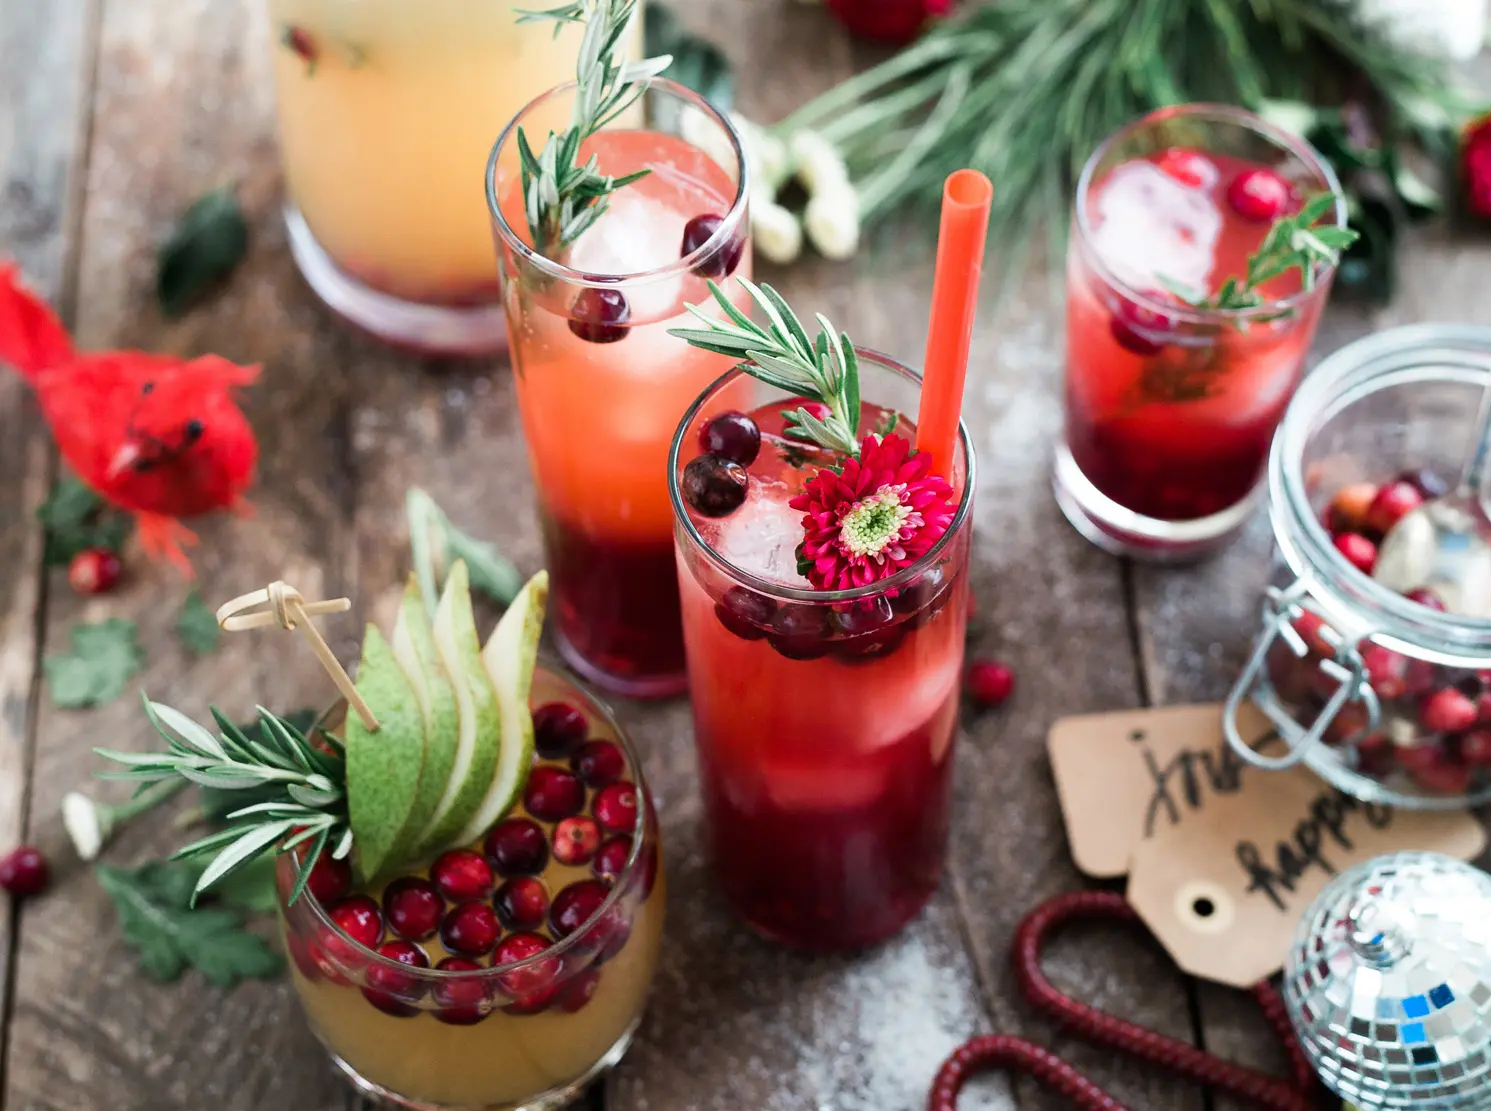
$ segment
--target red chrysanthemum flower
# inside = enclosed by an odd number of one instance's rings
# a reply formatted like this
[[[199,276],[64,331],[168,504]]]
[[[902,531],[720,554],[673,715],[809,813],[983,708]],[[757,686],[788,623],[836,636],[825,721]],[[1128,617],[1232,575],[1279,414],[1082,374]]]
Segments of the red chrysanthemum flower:
[[[804,512],[805,539],[801,552],[806,577],[819,590],[842,590],[862,586],[889,577],[926,554],[949,528],[955,511],[950,484],[941,476],[930,474],[931,458],[926,452],[914,452],[908,440],[891,434],[883,438],[867,437],[858,459],[848,459],[840,473],[824,468],[788,504]]]

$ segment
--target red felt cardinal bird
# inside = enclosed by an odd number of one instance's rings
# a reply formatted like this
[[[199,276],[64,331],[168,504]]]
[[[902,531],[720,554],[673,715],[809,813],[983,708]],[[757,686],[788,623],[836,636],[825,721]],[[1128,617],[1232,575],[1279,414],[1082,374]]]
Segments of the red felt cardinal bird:
[[[239,366],[213,354],[189,360],[134,351],[78,352],[51,308],[21,285],[15,265],[0,263],[0,362],[9,363],[34,389],[64,459],[77,475],[106,500],[135,515],[142,544],[149,555],[168,559],[190,578],[192,570],[183,548],[197,539],[179,520],[223,509],[248,510],[242,496],[251,481],[258,455],[253,431],[234,399],[233,389],[255,382],[260,368]]]

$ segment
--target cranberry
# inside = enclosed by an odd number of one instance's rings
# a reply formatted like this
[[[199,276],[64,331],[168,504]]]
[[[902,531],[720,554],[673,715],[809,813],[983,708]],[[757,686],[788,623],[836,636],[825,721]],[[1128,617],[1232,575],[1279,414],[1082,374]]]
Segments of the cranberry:
[[[318,50],[314,39],[304,28],[297,26],[289,26],[283,31],[281,40],[283,44],[304,61],[308,66],[314,65],[318,57]]]
[[[1408,592],[1405,596],[1408,600],[1435,611],[1444,612],[1445,608],[1444,603],[1434,591],[1428,588],[1420,587]]]
[[[550,927],[556,938],[567,937],[579,929],[596,914],[609,894],[610,888],[598,880],[582,880],[567,886],[554,898],[549,917]]]
[[[1366,527],[1366,514],[1378,492],[1378,488],[1375,484],[1365,482],[1347,485],[1337,492],[1328,507],[1325,516],[1326,527],[1333,533],[1360,531]]]
[[[573,334],[585,341],[598,344],[612,343],[625,339],[629,333],[627,322],[630,317],[630,308],[624,296],[619,290],[599,288],[586,288],[573,303],[568,325]]]
[[[889,654],[897,648],[907,632],[907,623],[896,623],[891,601],[884,594],[871,598],[858,600],[834,612],[834,622],[846,638],[833,644],[836,655],[851,661],[877,659]]]
[[[1388,700],[1402,696],[1406,690],[1405,678],[1409,661],[1405,656],[1376,644],[1369,644],[1362,652],[1363,665],[1372,689],[1381,699]]]
[[[15,897],[22,898],[38,894],[48,885],[49,869],[46,860],[37,848],[22,845],[0,859],[0,887]]]
[[[1173,317],[1126,298],[1119,298],[1110,321],[1110,332],[1117,343],[1127,351],[1140,356],[1151,356],[1162,350],[1176,325]],[[1141,295],[1149,300],[1165,302],[1169,298],[1163,291],[1144,290]]]
[[[313,943],[293,933],[287,933],[285,939],[286,947],[293,962],[298,970],[305,979],[314,982],[323,978],[323,969],[321,965],[321,955]]]
[[[503,930],[493,907],[483,901],[472,900],[459,904],[448,913],[440,927],[441,940],[446,949],[454,953],[466,956],[479,956],[491,952]]]
[[[652,840],[644,846],[639,859],[641,878],[640,899],[645,900],[650,895],[656,882],[659,868],[659,855],[657,846],[655,817],[651,817],[649,823]]]
[[[580,816],[565,819],[558,824],[554,832],[553,852],[556,860],[565,865],[578,866],[588,863],[600,845],[600,831],[595,821],[586,817]]]
[[[576,976],[564,987],[557,1000],[557,1008],[565,1013],[573,1014],[584,1008],[594,996],[598,986],[600,975],[600,970],[592,968]]]
[[[630,782],[621,781],[600,790],[593,800],[592,811],[602,828],[611,833],[628,833],[635,829],[638,811],[638,798],[636,788]]]
[[[353,883],[350,862],[345,859],[337,860],[329,853],[323,852],[312,865],[307,887],[314,898],[325,907],[348,893]]]
[[[1439,685],[1440,671],[1435,665],[1423,660],[1410,660],[1404,679],[1405,692],[1410,695],[1424,695],[1432,691]]]
[[[535,930],[541,927],[549,910],[549,899],[547,889],[540,879],[530,876],[520,876],[507,881],[496,892],[493,901],[497,914],[503,925],[512,930]]]
[[[1419,723],[1425,730],[1435,733],[1454,733],[1470,728],[1478,720],[1478,710],[1475,702],[1461,692],[1450,686],[1436,691],[1426,697],[1419,708]]]
[[[1405,514],[1421,506],[1424,499],[1415,487],[1404,481],[1393,481],[1381,487],[1368,509],[1365,520],[1367,527],[1385,535]]]
[[[456,849],[442,854],[431,867],[431,879],[442,895],[453,903],[486,897],[493,890],[494,880],[492,868],[481,854],[467,849]]]
[[[1242,171],[1229,185],[1226,194],[1229,206],[1237,213],[1249,221],[1260,223],[1275,221],[1296,207],[1297,201],[1293,186],[1278,173],[1270,169],[1260,167]]]
[[[116,585],[120,577],[122,568],[120,559],[114,552],[100,548],[90,548],[77,552],[69,562],[67,575],[69,583],[76,592],[86,595],[94,595],[108,592]]]
[[[976,661],[968,667],[965,677],[965,687],[972,698],[983,707],[992,708],[1000,706],[1012,695],[1015,684],[1015,675],[1007,665],[996,661]]]
[[[501,822],[488,833],[484,843],[484,853],[496,872],[501,876],[533,875],[543,872],[549,857],[548,841],[541,827],[534,821],[524,818],[511,818]]]
[[[612,837],[603,843],[598,850],[592,863],[592,870],[597,877],[613,881],[619,877],[623,871],[632,851],[633,842],[631,837],[623,834]]]
[[[698,260],[692,268],[693,273],[704,278],[723,279],[733,273],[740,263],[744,249],[744,238],[738,233],[726,239],[716,250]],[[687,257],[702,249],[724,224],[724,218],[714,214],[704,214],[693,218],[685,225],[679,257]]]
[[[585,786],[592,788],[600,788],[614,782],[624,774],[626,767],[625,757],[620,748],[609,741],[593,740],[584,744],[571,760],[571,767]]]
[[[909,585],[900,589],[891,600],[891,606],[897,615],[925,618],[924,612],[937,600],[945,601],[947,578],[942,565],[936,565],[930,568]],[[968,617],[973,617],[974,599],[970,590],[968,606]],[[917,621],[919,625],[925,623],[925,619]]]
[[[826,654],[830,646],[828,642],[828,610],[823,606],[795,603],[783,603],[773,616],[769,642],[778,653],[789,659],[803,661],[820,658]]]
[[[1377,547],[1372,541],[1357,533],[1342,533],[1335,537],[1334,545],[1338,551],[1351,565],[1364,574],[1371,575],[1377,558]]]
[[[503,1008],[507,1013],[518,1015],[533,1015],[545,1010],[553,1001],[558,990],[558,980],[562,970],[562,962],[557,959],[534,959],[550,947],[548,940],[534,933],[516,933],[504,939],[493,955],[493,966],[523,964],[502,974],[499,979],[504,991],[514,1001]]]
[[[1485,691],[1478,697],[1477,701],[1478,721],[1483,724],[1491,724],[1491,691]]]
[[[564,759],[586,740],[588,733],[588,724],[582,712],[569,704],[561,702],[552,702],[541,706],[532,713],[536,751],[542,756],[549,759]]]
[[[831,415],[831,408],[823,401],[801,397],[794,397],[786,400],[783,404],[783,415],[794,413],[799,409],[805,410],[808,414],[821,421],[826,421]]]
[[[1491,766],[1491,729],[1479,728],[1466,733],[1460,738],[1459,749],[1461,759],[1468,764],[1479,766]]]
[[[384,916],[391,930],[401,937],[411,941],[421,941],[433,936],[439,925],[444,909],[444,901],[432,883],[419,877],[405,877],[392,882],[383,892],[383,906]]]
[[[748,641],[760,639],[767,635],[766,627],[771,624],[776,608],[774,600],[746,588],[737,586],[727,590],[721,601],[716,604],[716,616],[724,627],[737,637]]]
[[[437,1020],[453,1025],[475,1025],[487,1017],[488,1011],[485,1005],[490,999],[487,985],[481,976],[465,976],[440,980],[434,986],[432,995],[439,1008],[432,1013]],[[438,971],[467,973],[480,973],[484,966],[475,961],[460,957],[446,957],[435,966]]]
[[[556,822],[579,813],[585,803],[585,789],[576,776],[569,771],[550,765],[541,765],[532,769],[524,796],[524,805],[531,815],[543,821]]]
[[[1421,751],[1426,754],[1404,765],[1404,769],[1415,783],[1424,791],[1433,794],[1450,796],[1463,795],[1469,789],[1470,769],[1464,764],[1454,761],[1440,748],[1428,746],[1419,746],[1411,751]],[[1400,763],[1406,753],[1400,751]]]
[[[1173,147],[1162,150],[1156,159],[1156,165],[1169,176],[1192,188],[1202,187],[1214,180],[1215,168],[1211,161],[1197,150],[1181,147]]]
[[[1408,483],[1414,487],[1425,501],[1441,497],[1448,493],[1449,486],[1446,480],[1436,472],[1428,468],[1419,468],[1399,474],[1397,481]]]
[[[339,929],[360,946],[369,949],[375,948],[382,939],[384,924],[378,905],[374,899],[365,895],[355,895],[348,897],[333,905],[328,912],[330,919]]]
[[[1324,619],[1312,611],[1305,610],[1292,622],[1292,626],[1305,644],[1307,649],[1312,655],[1333,658],[1336,650],[1326,638],[1324,631],[1326,627]]]
[[[757,423],[744,413],[731,410],[718,415],[702,427],[699,438],[702,450],[728,459],[748,468],[758,456],[761,443],[761,435]]]
[[[689,506],[702,515],[713,518],[724,517],[738,509],[745,501],[749,479],[747,471],[740,464],[713,453],[706,453],[690,461],[685,468],[681,483],[682,493]]]
[[[1356,741],[1356,769],[1364,774],[1378,778],[1386,777],[1393,769],[1395,762],[1395,749],[1391,741],[1381,734],[1371,734]]]
[[[379,963],[368,967],[365,986],[362,990],[364,997],[374,1006],[385,1013],[398,1017],[413,1017],[419,1010],[408,1001],[422,995],[419,977]],[[423,950],[408,941],[391,941],[379,947],[377,953],[388,960],[415,969],[429,968],[429,960]]]

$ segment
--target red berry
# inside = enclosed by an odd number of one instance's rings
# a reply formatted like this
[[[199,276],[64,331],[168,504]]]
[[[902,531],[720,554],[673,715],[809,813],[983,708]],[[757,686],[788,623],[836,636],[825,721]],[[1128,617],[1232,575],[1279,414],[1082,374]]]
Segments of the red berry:
[[[1491,691],[1484,691],[1477,699],[1478,722],[1485,724],[1491,724]]]
[[[713,453],[705,453],[691,460],[686,466],[680,482],[680,489],[684,499],[693,510],[706,517],[715,518],[728,516],[745,502],[750,479],[746,469],[734,461]]]
[[[385,890],[383,896],[384,917],[393,932],[410,941],[425,940],[435,934],[446,906],[441,896],[430,881],[416,877],[406,877],[394,881]]]
[[[282,43],[309,65],[313,65],[318,57],[318,51],[314,39],[304,28],[297,26],[287,26],[282,33]]]
[[[558,991],[563,962],[557,959],[539,957],[551,945],[547,940],[533,933],[516,933],[504,939],[493,955],[493,966],[519,965],[499,975],[499,982],[505,994],[514,1001],[503,1008],[507,1013],[517,1015],[533,1015],[545,1010],[553,1001]]]
[[[607,741],[596,740],[585,743],[571,760],[571,767],[583,783],[590,788],[598,789],[613,783],[623,775],[626,769],[625,758],[619,746]]]
[[[622,781],[604,788],[595,796],[592,806],[592,812],[602,828],[611,833],[628,833],[635,829],[638,811],[638,798],[636,788],[630,782]]]
[[[535,743],[535,748],[539,755],[548,759],[564,759],[585,741],[588,733],[588,723],[580,710],[564,702],[550,702],[532,712]]]
[[[1460,738],[1459,750],[1462,760],[1468,764],[1479,766],[1491,766],[1491,729],[1479,728],[1466,733]]]
[[[1398,481],[1406,482],[1414,487],[1425,500],[1441,497],[1448,493],[1449,484],[1436,472],[1426,467],[1407,471],[1398,476]]]
[[[1372,642],[1362,650],[1363,665],[1373,691],[1382,699],[1389,700],[1402,696],[1406,690],[1405,678],[1408,666],[1407,657]]]
[[[551,929],[556,938],[564,938],[578,930],[597,913],[609,894],[611,888],[597,880],[583,880],[572,884],[560,891],[553,901],[549,917]]]
[[[479,976],[462,976],[437,981],[433,988],[432,995],[439,1008],[432,1013],[437,1020],[453,1025],[473,1025],[483,1020],[490,1011],[484,1006],[491,998],[486,978]],[[450,972],[481,973],[485,967],[476,961],[460,957],[447,957],[436,965],[436,970]]]
[[[1114,307],[1114,313],[1110,320],[1110,331],[1115,341],[1130,353],[1141,356],[1151,356],[1162,350],[1174,331],[1175,321],[1171,316],[1127,298],[1120,298]],[[1142,296],[1151,301],[1167,302],[1169,298],[1164,292],[1151,289],[1142,292]]]
[[[313,982],[323,979],[323,969],[320,962],[320,955],[313,943],[291,931],[285,934],[285,944],[293,963],[304,978]]]
[[[1012,695],[1015,685],[1015,675],[1009,667],[1001,663],[992,661],[976,661],[968,667],[965,680],[966,689],[972,698],[982,706],[989,708],[1001,706]]]
[[[827,0],[828,9],[852,34],[868,40],[896,46],[904,45],[915,39],[931,19],[948,14],[952,8],[952,0]]]
[[[828,405],[821,401],[799,397],[792,397],[782,403],[782,409],[793,412],[800,408],[818,420],[825,421],[830,417],[831,411]]]
[[[447,914],[440,927],[441,941],[450,952],[466,956],[481,956],[492,950],[501,934],[502,928],[495,911],[487,902],[472,900],[458,905]]]
[[[442,895],[453,903],[484,898],[492,891],[494,884],[492,868],[481,854],[467,849],[450,850],[437,858],[431,868],[431,879]]]
[[[307,886],[311,894],[325,907],[349,893],[352,883],[352,873],[350,863],[347,859],[334,859],[329,852],[323,852],[312,866]]]
[[[1155,158],[1156,165],[1169,176],[1192,188],[1208,185],[1215,180],[1216,167],[1205,155],[1195,149],[1180,147],[1172,147],[1164,150]]]
[[[99,547],[81,550],[73,556],[68,567],[68,580],[73,589],[81,594],[90,595],[106,593],[116,585],[121,575],[122,565],[117,555],[111,551]]]
[[[1437,612],[1445,612],[1444,603],[1434,591],[1428,588],[1420,587],[1408,592],[1405,596],[1408,600]]]
[[[1296,207],[1297,199],[1292,185],[1278,173],[1270,169],[1259,167],[1242,171],[1228,186],[1226,195],[1229,206],[1237,213],[1249,221],[1260,223],[1272,223]]]
[[[561,1012],[573,1014],[584,1008],[594,996],[598,986],[600,975],[600,969],[591,968],[576,976],[565,985],[558,998],[556,1004]]]
[[[1470,770],[1466,765],[1451,760],[1441,749],[1431,748],[1432,757],[1410,765],[1404,765],[1409,777],[1424,791],[1432,794],[1448,796],[1464,795],[1469,788]]]
[[[585,288],[572,305],[568,325],[573,334],[585,341],[597,344],[613,343],[627,338],[630,330],[626,323],[630,318],[630,308],[624,296],[619,290],[602,288]]]
[[[578,778],[568,771],[549,765],[541,765],[532,769],[524,795],[524,805],[530,814],[542,821],[557,822],[580,812],[584,805],[585,791]]]
[[[691,271],[701,277],[719,280],[729,276],[738,267],[744,252],[745,241],[743,235],[735,234],[725,239],[717,248],[694,263]],[[721,216],[712,214],[704,214],[691,219],[685,227],[679,257],[686,258],[705,246],[725,222]]]
[[[1418,489],[1406,481],[1394,481],[1382,486],[1368,508],[1364,521],[1368,528],[1385,535],[1403,516],[1422,505],[1424,500]]]
[[[606,840],[599,848],[592,863],[592,871],[597,877],[613,881],[620,876],[632,852],[633,842],[631,836],[619,835]]]
[[[1377,547],[1372,541],[1357,533],[1343,533],[1335,536],[1334,545],[1340,554],[1356,569],[1366,575],[1371,574],[1377,558]]]
[[[1422,703],[1419,713],[1419,723],[1425,730],[1435,733],[1453,733],[1467,729],[1476,723],[1478,716],[1477,704],[1460,691],[1452,687],[1446,687],[1432,693]]]
[[[0,859],[0,887],[17,898],[29,897],[40,893],[48,884],[49,870],[46,860],[36,847],[22,845]]]
[[[1367,513],[1380,488],[1369,482],[1349,484],[1338,491],[1327,508],[1325,522],[1327,529],[1334,534],[1338,533],[1359,531],[1366,527]]]
[[[398,1017],[412,1017],[418,1013],[418,1008],[411,1003],[424,993],[419,978],[411,974],[378,962],[369,966],[362,994],[374,1006],[385,1013]],[[407,941],[393,941],[380,946],[377,951],[379,956],[413,969],[425,969],[429,967],[428,957],[419,947]]]
[[[537,930],[542,926],[549,908],[548,892],[543,882],[536,877],[520,876],[507,881],[499,888],[494,896],[493,903],[499,918],[503,925],[512,930]]]
[[[741,412],[732,410],[717,415],[701,428],[699,440],[703,452],[712,453],[733,461],[744,467],[749,467],[759,454],[761,439],[759,427],[753,419]]]
[[[378,905],[371,897],[364,895],[355,895],[346,898],[330,907],[328,915],[333,923],[344,933],[363,948],[371,949],[377,946],[383,936],[383,921]]]
[[[565,865],[578,866],[588,863],[600,845],[601,836],[599,828],[594,820],[583,815],[562,820],[557,826],[554,832],[553,852],[556,860]]]
[[[489,832],[484,843],[484,852],[495,871],[501,876],[534,875],[543,872],[549,858],[549,845],[542,828],[534,821],[524,818],[511,818],[500,823]]]

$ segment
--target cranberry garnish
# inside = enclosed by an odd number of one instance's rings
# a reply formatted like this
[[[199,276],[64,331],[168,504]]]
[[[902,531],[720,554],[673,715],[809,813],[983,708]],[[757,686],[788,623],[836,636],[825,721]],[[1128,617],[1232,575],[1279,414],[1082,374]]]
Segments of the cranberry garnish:
[[[483,1005],[489,998],[487,985],[481,977],[470,976],[438,981],[431,992],[439,1008],[432,1013],[437,1020],[454,1025],[475,1025],[487,1017],[488,1011]],[[460,957],[446,957],[435,966],[438,971],[470,973],[480,973],[484,966],[473,960]]]
[[[930,568],[909,585],[900,589],[891,601],[892,609],[900,616],[918,615],[943,593],[947,584],[945,572],[940,564]],[[973,599],[970,591],[968,616],[972,617]]]
[[[324,971],[320,963],[319,954],[313,944],[297,934],[287,932],[285,939],[286,947],[296,967],[303,977],[310,981],[314,982],[323,978]]]
[[[624,774],[626,766],[625,758],[620,748],[611,742],[600,740],[593,740],[584,744],[571,760],[571,767],[584,785],[593,788],[600,788],[614,782]]]
[[[630,782],[622,781],[605,788],[598,792],[592,804],[592,812],[602,828],[611,833],[629,833],[635,828],[638,809],[638,798],[636,788]]]
[[[623,834],[612,837],[603,843],[598,850],[592,863],[592,871],[599,878],[615,881],[621,874],[630,856],[633,846],[632,837]]]
[[[684,498],[692,509],[704,516],[714,518],[727,516],[741,506],[746,498],[749,476],[744,467],[734,461],[712,453],[706,453],[695,458],[686,465],[680,485]]]
[[[541,706],[532,712],[536,752],[547,759],[562,759],[570,755],[588,736],[588,723],[580,710],[564,702],[551,702]]]
[[[1376,644],[1369,644],[1362,652],[1363,665],[1373,691],[1382,699],[1392,699],[1402,696],[1406,690],[1405,677],[1409,660],[1405,656]]]
[[[1201,187],[1213,180],[1214,166],[1204,155],[1194,149],[1179,147],[1172,147],[1162,151],[1156,158],[1156,165],[1169,176],[1182,183],[1193,188]]]
[[[484,852],[495,871],[501,876],[534,875],[543,872],[549,857],[549,845],[542,828],[534,821],[524,818],[511,818],[501,822],[488,833],[484,845]]]
[[[716,604],[716,616],[728,631],[744,640],[756,640],[765,637],[776,609],[776,603],[769,598],[743,587],[731,587],[725,594],[720,602]]]
[[[556,938],[567,937],[579,929],[596,914],[609,894],[610,888],[598,880],[582,880],[568,886],[559,892],[554,899],[549,915],[550,927]]]
[[[722,279],[729,276],[739,265],[744,249],[744,238],[737,234],[729,237],[714,251],[697,261],[692,268],[693,273],[704,278]],[[723,217],[713,214],[705,214],[692,218],[685,227],[679,257],[686,257],[701,249],[724,223]]]
[[[573,334],[585,341],[598,344],[612,343],[625,339],[629,333],[627,322],[630,318],[629,304],[619,289],[587,288],[581,292],[572,305],[568,325]]]
[[[576,976],[568,983],[560,994],[556,1004],[559,1010],[565,1013],[573,1014],[584,1008],[594,996],[598,986],[600,975],[600,970],[592,968]]]
[[[119,557],[113,552],[99,547],[78,551],[68,564],[68,582],[77,593],[88,595],[106,593],[116,585],[121,575],[122,566]]]
[[[1452,733],[1467,729],[1476,723],[1479,715],[1475,701],[1451,686],[1436,691],[1426,697],[1419,709],[1419,723],[1427,731],[1437,733]]]
[[[385,890],[383,896],[384,917],[393,932],[410,941],[421,941],[433,936],[439,925],[444,909],[444,901],[432,883],[419,877],[404,877],[393,882]]]
[[[553,852],[556,860],[565,865],[578,866],[588,863],[598,848],[601,837],[600,830],[595,821],[582,815],[563,820],[557,826],[554,832]]]
[[[1491,730],[1480,728],[1464,734],[1460,739],[1459,746],[1460,756],[1466,763],[1478,766],[1491,766]]]
[[[856,636],[879,631],[894,621],[895,617],[890,600],[883,594],[846,603],[833,611],[833,621],[844,636]]]
[[[1396,481],[1405,482],[1414,487],[1425,501],[1441,497],[1448,493],[1449,486],[1446,480],[1436,472],[1428,468],[1418,468],[1399,475]]]
[[[828,419],[831,414],[831,409],[826,403],[819,400],[800,397],[794,397],[786,400],[783,404],[783,413],[794,413],[800,408],[805,410],[810,415],[821,421]]]
[[[324,906],[330,905],[351,890],[352,876],[350,862],[346,859],[334,859],[329,852],[323,852],[312,865],[307,887],[316,900]]]
[[[1408,600],[1435,611],[1444,612],[1445,608],[1444,603],[1434,591],[1428,588],[1420,587],[1408,592],[1405,596]]]
[[[1325,516],[1325,523],[1328,530],[1334,533],[1359,531],[1366,527],[1367,513],[1379,490],[1375,484],[1364,482],[1347,485],[1337,492],[1327,509]]]
[[[1377,558],[1377,547],[1372,541],[1357,533],[1342,533],[1335,537],[1334,545],[1338,551],[1353,567],[1367,575],[1371,574]]]
[[[773,618],[769,641],[777,652],[789,659],[806,661],[819,658],[826,654],[830,646],[827,641],[828,621],[827,607],[789,602],[779,606]]]
[[[492,950],[502,932],[502,928],[495,910],[484,901],[471,900],[460,904],[447,914],[440,928],[441,941],[448,951],[467,956],[481,956]]]
[[[492,868],[481,854],[468,849],[456,849],[442,854],[431,867],[431,879],[442,895],[453,903],[486,897],[492,891],[494,884]]]
[[[531,933],[518,933],[509,936],[499,945],[493,957],[493,966],[530,962],[502,974],[500,980],[503,991],[515,1001],[503,1008],[505,1012],[516,1015],[531,1015],[539,1013],[550,1005],[558,991],[557,981],[562,970],[562,962],[556,959],[531,960],[550,948],[550,943],[541,936]]]
[[[385,1013],[398,1017],[413,1017],[419,1009],[407,1001],[422,994],[418,977],[377,963],[368,968],[362,994],[374,1006]],[[378,955],[411,968],[424,969],[429,967],[429,961],[423,950],[408,941],[392,941],[380,946],[377,951]]]
[[[383,921],[377,902],[367,895],[355,895],[346,898],[330,907],[328,915],[333,923],[344,933],[354,941],[365,948],[371,949],[377,946],[383,935]]]
[[[20,846],[0,859],[0,888],[19,898],[29,897],[39,893],[47,886],[49,875],[47,862],[38,849],[31,846]]]
[[[547,889],[540,879],[530,876],[520,876],[507,881],[496,892],[493,901],[498,916],[504,926],[512,930],[535,930],[541,927],[548,912],[549,902]]]
[[[532,769],[524,796],[524,805],[530,814],[542,821],[557,822],[581,812],[585,801],[585,789],[576,776],[569,771],[550,765],[541,765]]]
[[[1368,528],[1385,535],[1404,515],[1420,506],[1424,499],[1414,485],[1401,481],[1394,481],[1385,485],[1380,489],[1367,510],[1365,523]]]
[[[1127,298],[1119,298],[1110,321],[1110,332],[1117,343],[1125,349],[1139,356],[1154,355],[1163,349],[1168,335],[1174,331],[1175,322],[1172,317]],[[1141,295],[1155,301],[1167,301],[1167,294],[1157,290],[1144,290]]]
[[[743,413],[731,410],[720,414],[708,422],[701,430],[699,439],[703,452],[716,454],[748,468],[758,457],[761,441],[760,431],[755,421]]]
[[[1294,208],[1296,201],[1294,187],[1274,170],[1260,167],[1243,171],[1229,184],[1226,195],[1229,206],[1246,220],[1259,223],[1275,221]]]
[[[1002,704],[1012,695],[1015,684],[1015,675],[1009,667],[997,661],[976,661],[968,667],[965,679],[965,686],[971,697],[982,706],[992,708]]]

